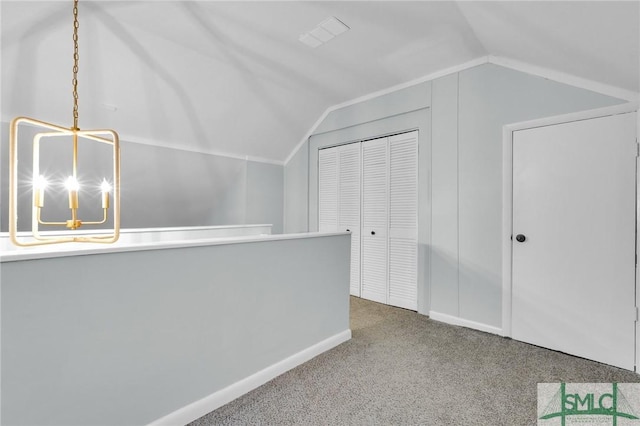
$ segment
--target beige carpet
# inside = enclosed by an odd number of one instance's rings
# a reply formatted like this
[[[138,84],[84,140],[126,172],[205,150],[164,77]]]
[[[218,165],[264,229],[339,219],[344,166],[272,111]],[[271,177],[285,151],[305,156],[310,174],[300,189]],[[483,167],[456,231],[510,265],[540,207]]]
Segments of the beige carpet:
[[[284,374],[238,399],[195,421],[191,425],[419,425],[536,425],[537,382],[640,382],[640,377],[635,373],[481,332],[436,322],[416,313],[351,297],[351,324],[353,339]]]

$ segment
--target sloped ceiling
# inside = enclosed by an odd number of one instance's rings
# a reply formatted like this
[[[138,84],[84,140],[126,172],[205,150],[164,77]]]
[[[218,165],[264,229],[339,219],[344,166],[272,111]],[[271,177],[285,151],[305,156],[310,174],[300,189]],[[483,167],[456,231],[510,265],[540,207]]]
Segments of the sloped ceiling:
[[[124,139],[282,162],[328,107],[488,55],[507,57],[635,92],[639,91],[640,11],[638,2],[540,2],[354,1],[279,2],[155,1],[80,1],[80,127],[85,128],[115,128]],[[2,47],[2,121],[21,114],[67,126],[71,125],[72,1],[1,1]],[[346,23],[352,30],[313,50],[298,41],[298,37],[332,15]]]
[[[478,39],[489,53],[560,71],[591,80],[637,92],[640,88],[639,52],[640,48],[640,2],[569,2],[561,1],[539,2],[460,2],[459,7]]]

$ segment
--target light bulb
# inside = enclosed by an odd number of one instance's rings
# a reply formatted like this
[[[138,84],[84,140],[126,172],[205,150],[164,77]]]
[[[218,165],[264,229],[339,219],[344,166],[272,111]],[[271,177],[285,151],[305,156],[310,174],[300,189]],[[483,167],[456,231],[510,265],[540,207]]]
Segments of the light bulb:
[[[48,183],[45,177],[41,175],[38,176],[38,177],[34,179],[33,184],[34,189],[43,190],[47,188]]]
[[[46,179],[41,175],[34,179],[33,185],[34,191],[34,199],[33,197],[35,207],[42,208],[44,203],[44,199],[45,189],[47,185]]]
[[[65,182],[65,185],[68,191],[78,191],[79,189],[79,183],[75,177],[71,176],[69,176]]]
[[[111,186],[108,181],[107,182],[104,178],[101,184],[101,190],[103,193],[107,193],[111,191]]]
[[[102,196],[102,208],[104,209],[108,209],[110,205],[110,195],[109,193],[111,189],[111,186],[107,180],[103,178],[103,180],[101,184]]]

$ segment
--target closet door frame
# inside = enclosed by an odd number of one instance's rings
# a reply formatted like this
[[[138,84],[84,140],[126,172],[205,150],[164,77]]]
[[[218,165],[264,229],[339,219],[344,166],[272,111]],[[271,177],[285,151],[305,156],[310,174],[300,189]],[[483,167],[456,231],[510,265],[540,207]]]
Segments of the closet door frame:
[[[340,150],[344,147],[356,144],[360,145],[360,229],[359,236],[360,242],[359,259],[358,290],[354,291],[353,281],[350,287],[350,294],[387,304],[417,311],[419,289],[418,285],[419,273],[418,254],[419,190],[419,131],[415,129],[383,136],[363,139],[338,145],[321,147],[318,151],[335,149],[336,161],[336,185],[337,217],[335,231],[343,231],[340,216]],[[415,165],[415,193],[413,197],[415,212],[415,228],[406,233],[399,229],[402,235],[395,238],[391,234],[391,144],[393,140],[407,136],[415,133]],[[366,226],[364,215],[364,146],[368,143],[383,140],[385,147],[385,185],[384,196],[385,212],[384,227],[381,223],[374,227]],[[364,256],[368,254],[364,244],[374,236],[369,235],[372,231],[377,232],[375,236],[384,238],[384,244],[378,244],[377,250],[384,250],[384,262],[380,259],[372,262],[378,270],[384,264],[383,270],[377,271],[379,282],[380,276],[384,276],[384,288],[379,288],[378,292],[368,293],[364,283],[363,270]],[[408,262],[412,271],[406,273],[402,269],[407,265],[401,261],[394,262],[400,282],[408,279],[415,286],[414,293],[404,297],[393,296],[391,270],[392,266],[391,251],[392,245],[399,245],[402,239],[410,242],[402,247],[395,247],[399,250],[403,249],[411,258]],[[318,210],[320,211],[322,205],[319,201]],[[318,186],[322,183],[319,177]],[[406,256],[403,252],[403,261]],[[319,163],[321,157],[319,152]],[[354,232],[352,239],[356,236]],[[352,281],[354,275],[352,270]]]
[[[390,136],[415,130],[419,131],[418,174],[419,196],[418,223],[418,312],[423,315],[428,315],[431,309],[431,278],[430,274],[432,222],[431,201],[432,197],[430,187],[432,132],[432,111],[429,102],[425,101],[408,111],[398,110],[391,115],[388,110],[378,118],[365,119],[362,113],[366,112],[358,105],[353,115],[348,117],[340,115],[340,121],[325,120],[325,124],[312,131],[310,136],[301,144],[302,150],[299,154],[308,158],[306,194],[307,198],[306,221],[309,232],[318,232],[318,150],[329,147],[370,139],[374,136]],[[289,212],[293,217],[304,212],[300,207]],[[430,98],[430,86],[424,86],[425,99]],[[295,166],[299,165],[301,155],[292,158]]]
[[[506,125],[503,128],[503,138],[502,142],[503,154],[503,197],[502,214],[503,218],[502,229],[502,325],[501,335],[511,338],[512,305],[512,293],[511,289],[512,277],[512,247],[513,219],[512,215],[513,201],[513,132],[538,127],[554,125],[574,121],[585,120],[612,115],[638,111],[638,104],[624,104],[567,114]],[[636,322],[636,365],[640,365],[640,326]],[[638,280],[640,276],[640,266],[636,263],[636,306],[640,306],[640,294]],[[637,210],[636,223],[640,223],[640,209]],[[640,247],[640,236],[636,235],[636,246]],[[640,188],[640,173],[636,186]]]

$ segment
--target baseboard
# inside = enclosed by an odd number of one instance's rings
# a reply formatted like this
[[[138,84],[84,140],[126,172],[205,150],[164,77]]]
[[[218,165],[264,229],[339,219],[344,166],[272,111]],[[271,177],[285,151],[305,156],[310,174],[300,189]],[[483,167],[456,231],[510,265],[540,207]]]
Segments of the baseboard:
[[[351,339],[351,330],[347,329],[299,352],[233,384],[210,395],[181,408],[149,424],[151,426],[185,425],[226,404],[284,373],[322,353],[327,351],[350,339]]]
[[[445,323],[453,325],[461,326],[485,332],[498,335],[503,336],[503,330],[500,328],[469,320],[454,316],[433,311],[429,311],[429,317],[434,320]]]

